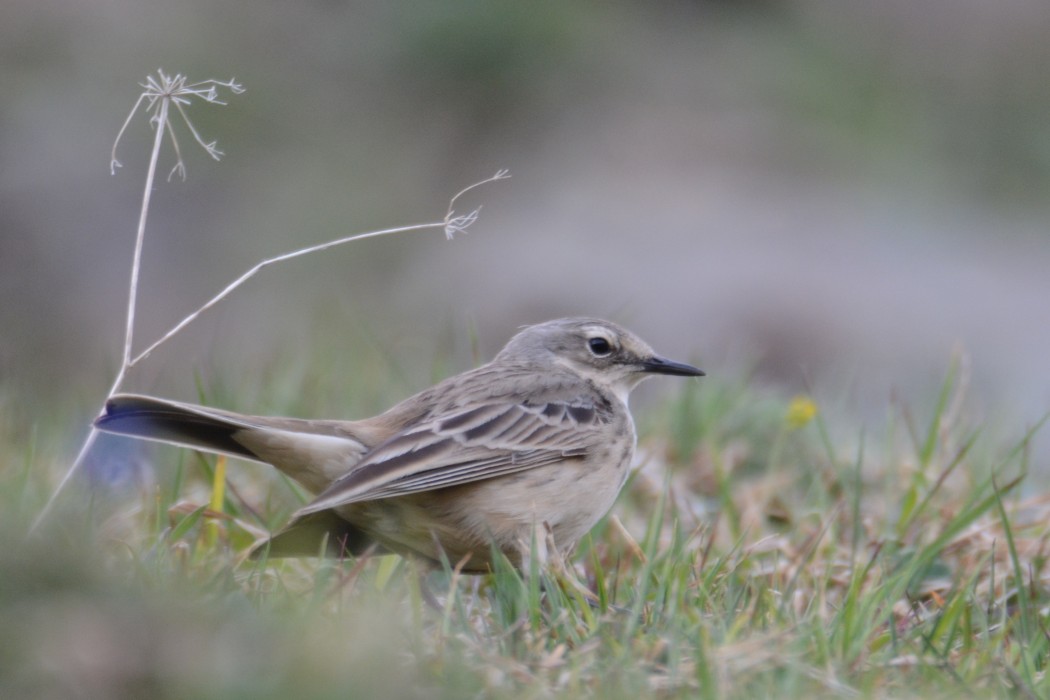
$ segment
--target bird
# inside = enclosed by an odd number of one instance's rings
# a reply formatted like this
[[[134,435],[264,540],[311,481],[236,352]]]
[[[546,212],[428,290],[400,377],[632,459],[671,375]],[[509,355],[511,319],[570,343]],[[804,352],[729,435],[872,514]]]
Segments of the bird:
[[[644,379],[654,375],[705,376],[701,369],[661,357],[637,335],[613,322],[594,318],[562,318],[521,328],[489,363],[451,377],[404,400],[377,416],[360,420],[322,420],[255,416],[142,395],[114,394],[94,424],[100,430],[270,464],[315,495],[279,532],[255,545],[251,557],[361,556],[367,552],[399,554],[439,566],[448,561],[473,574],[491,572],[498,552],[520,570],[528,567],[537,537],[548,535],[559,553],[567,553],[609,511],[627,479],[637,440],[628,395]]]

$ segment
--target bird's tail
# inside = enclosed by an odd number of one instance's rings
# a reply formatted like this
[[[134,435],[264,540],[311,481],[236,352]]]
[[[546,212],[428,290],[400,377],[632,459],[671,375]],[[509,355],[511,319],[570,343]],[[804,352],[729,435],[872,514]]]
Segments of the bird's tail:
[[[153,440],[258,461],[266,461],[235,438],[238,433],[259,427],[250,417],[211,408],[140,395],[116,395],[107,400],[105,413],[95,420],[95,427],[102,431]]]
[[[95,421],[97,429],[271,464],[312,492],[319,493],[353,468],[368,449],[351,422],[253,416],[140,395],[115,395],[107,401],[106,412]]]

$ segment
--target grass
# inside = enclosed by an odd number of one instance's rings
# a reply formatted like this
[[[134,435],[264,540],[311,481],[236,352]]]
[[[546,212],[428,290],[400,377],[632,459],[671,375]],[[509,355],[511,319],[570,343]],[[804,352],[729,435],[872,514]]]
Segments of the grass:
[[[24,533],[62,470],[70,427],[16,418],[14,397],[4,395],[0,433],[2,528],[7,544],[0,556],[0,697],[103,697],[126,696],[225,698],[446,697],[538,698],[595,695],[612,698],[897,697],[1045,697],[1049,695],[1046,585],[1050,497],[1025,495],[1026,437],[1004,447],[965,420],[964,384],[953,367],[925,413],[896,407],[881,436],[825,426],[823,413],[799,412],[799,402],[714,377],[691,383],[666,405],[639,411],[641,464],[611,513],[582,544],[568,567],[521,576],[507,565],[484,577],[462,577],[452,569],[427,573],[394,556],[348,561],[244,562],[244,552],[256,535],[278,525],[300,502],[295,487],[263,468],[234,462],[223,466],[188,451],[164,448],[114,456],[149,461],[153,477],[125,490],[81,483],[62,498],[52,518],[28,541]],[[303,401],[294,384],[277,379],[276,409]],[[227,475],[222,495],[213,490],[217,465]]]

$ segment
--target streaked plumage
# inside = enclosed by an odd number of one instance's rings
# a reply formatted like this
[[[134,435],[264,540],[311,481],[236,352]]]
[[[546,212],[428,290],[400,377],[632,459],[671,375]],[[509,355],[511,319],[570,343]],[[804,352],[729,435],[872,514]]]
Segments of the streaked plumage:
[[[360,553],[371,546],[438,562],[443,554],[453,563],[470,554],[466,571],[488,571],[492,542],[518,565],[523,565],[536,526],[549,526],[556,545],[569,550],[611,507],[626,477],[635,443],[635,431],[627,405],[629,390],[651,373],[699,376],[701,370],[657,357],[650,347],[629,331],[606,321],[574,317],[524,328],[490,363],[448,379],[400,403],[379,416],[359,421],[308,420],[251,416],[143,396],[119,395],[112,398],[96,424],[100,429],[270,463],[318,496],[298,512],[288,526],[257,550],[272,556],[316,556],[327,537],[328,554]]]

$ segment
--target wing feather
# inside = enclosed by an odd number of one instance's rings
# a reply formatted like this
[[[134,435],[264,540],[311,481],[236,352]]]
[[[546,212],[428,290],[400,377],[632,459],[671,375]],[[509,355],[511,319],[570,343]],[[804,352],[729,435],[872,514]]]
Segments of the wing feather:
[[[542,403],[489,403],[465,408],[405,429],[369,451],[353,471],[335,482],[312,502],[299,511],[299,516],[362,501],[390,498],[508,475],[571,458],[582,458],[601,441],[601,431],[594,429],[611,420],[612,407],[600,399],[580,397],[572,401],[553,401]]]

